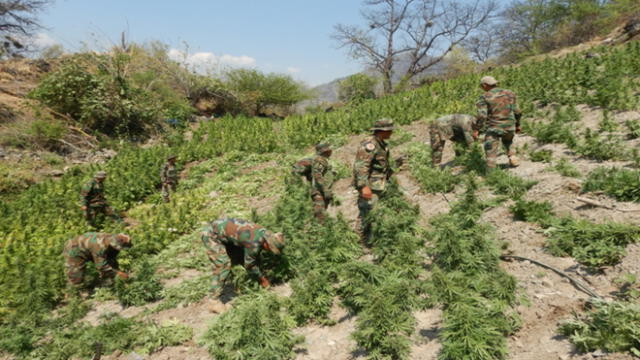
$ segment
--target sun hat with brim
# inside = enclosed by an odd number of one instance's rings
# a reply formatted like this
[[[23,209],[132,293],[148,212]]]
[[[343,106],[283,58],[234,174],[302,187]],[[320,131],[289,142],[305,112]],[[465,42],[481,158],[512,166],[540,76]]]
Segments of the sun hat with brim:
[[[105,171],[99,171],[97,172],[96,172],[94,176],[95,178],[99,178],[103,179],[106,178],[107,174]]]
[[[481,78],[480,82],[481,84],[485,84],[490,86],[494,86],[498,84],[498,82],[494,77],[490,76],[485,76]]]
[[[265,240],[269,246],[269,250],[273,253],[277,255],[281,253],[282,249],[284,248],[285,242],[284,237],[282,233],[274,233],[267,231],[264,236]]]
[[[388,118],[383,118],[376,121],[371,129],[371,131],[390,131],[394,130],[394,125],[393,120],[392,120]]]

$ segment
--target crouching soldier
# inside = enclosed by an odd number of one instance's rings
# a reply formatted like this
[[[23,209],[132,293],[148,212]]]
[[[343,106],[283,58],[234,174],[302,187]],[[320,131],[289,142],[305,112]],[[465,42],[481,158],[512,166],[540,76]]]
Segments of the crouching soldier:
[[[102,224],[102,223],[107,215],[115,220],[120,220],[120,219],[109,205],[106,200],[104,193],[104,182],[107,176],[106,172],[102,171],[98,171],[94,176],[94,178],[85,183],[81,190],[81,198],[82,208],[84,215],[88,222],[93,227],[97,227]]]
[[[178,180],[178,176],[176,168],[176,155],[169,155],[166,162],[163,166],[161,170],[160,176],[162,184],[162,195],[164,202],[170,202],[170,193],[175,191],[177,186]]]
[[[212,296],[220,296],[225,283],[228,279],[232,266],[241,265],[251,274],[255,276],[263,287],[267,288],[271,284],[261,271],[261,257],[262,251],[269,251],[279,256],[284,245],[284,236],[280,233],[273,233],[261,226],[241,219],[229,218],[222,218],[214,221],[208,226],[202,229],[201,238],[207,251],[208,256],[214,266],[213,273]]]
[[[316,145],[316,155],[313,159],[311,168],[312,178],[312,183],[311,196],[313,203],[314,214],[317,220],[321,223],[323,223],[326,217],[326,211],[329,204],[333,198],[333,193],[331,189],[334,175],[328,160],[332,154],[332,150],[328,144],[322,143]]]
[[[118,276],[123,279],[128,279],[128,274],[119,270],[117,260],[117,256],[121,250],[132,246],[129,235],[123,234],[113,234],[93,232],[89,232],[72,239],[68,241],[64,249],[65,264],[68,279],[70,284],[78,291],[82,290],[86,266],[87,262],[93,262],[98,270],[101,282],[105,285],[112,284],[114,276]]]
[[[435,120],[430,126],[430,138],[432,153],[432,163],[434,167],[441,163],[443,151],[447,140],[454,142],[454,148],[456,143],[465,148],[469,148],[477,138],[478,134],[474,131],[476,118],[474,116],[462,114],[454,114],[441,117]],[[456,148],[456,156],[461,155]]]

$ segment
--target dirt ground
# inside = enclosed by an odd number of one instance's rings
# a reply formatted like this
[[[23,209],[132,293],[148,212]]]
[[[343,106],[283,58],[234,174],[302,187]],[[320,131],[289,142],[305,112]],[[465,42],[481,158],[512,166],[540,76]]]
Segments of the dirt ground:
[[[511,261],[502,263],[503,268],[518,279],[519,294],[528,300],[515,309],[522,317],[522,328],[508,339],[509,358],[514,360],[565,359],[585,360],[590,359],[632,359],[630,355],[601,353],[579,354],[567,339],[557,334],[558,323],[571,317],[573,312],[581,312],[589,296],[578,290],[565,279],[530,262]],[[536,260],[557,268],[582,281],[606,299],[612,299],[613,279],[627,273],[640,274],[640,244],[630,245],[622,262],[599,273],[590,272],[570,258],[552,256],[544,251],[545,238],[538,225],[514,220],[509,210],[512,201],[507,201],[485,212],[482,219],[496,228],[496,241],[508,243],[506,252]],[[527,194],[527,198],[551,202],[555,212],[597,222],[612,221],[640,224],[640,204],[618,202],[603,195],[581,194],[623,211],[587,206],[576,200],[581,183],[579,179],[566,178],[549,169],[551,164],[529,161],[526,156],[521,156],[522,163],[520,167],[508,170],[514,174],[538,182]],[[330,317],[337,321],[334,326],[309,325],[295,329],[296,334],[304,335],[305,341],[296,351],[296,360],[343,360],[364,358],[366,354],[358,352],[350,334],[354,331],[356,318],[335,304]],[[209,322],[218,315],[208,310],[217,300],[205,299],[195,304],[162,311],[145,317],[158,322],[178,321],[195,329],[193,340],[181,346],[169,347],[149,356],[116,353],[102,358],[108,360],[154,359],[171,360],[209,359],[208,351],[197,345],[197,340],[205,331]],[[414,313],[418,324],[412,339],[412,359],[436,359],[440,348],[438,333],[442,326],[442,311],[436,308]],[[408,199],[421,209],[421,226],[427,226],[430,217],[449,211],[449,203],[464,189],[460,188],[445,196],[423,193],[406,168],[397,174],[397,179]],[[355,222],[357,215],[356,194],[351,185],[351,179],[341,179],[335,185],[334,190],[341,203],[329,210],[332,215],[342,213],[348,221]],[[578,158],[562,145],[545,145],[539,148],[552,150],[554,158],[567,157],[584,175],[598,166],[623,166],[627,163],[606,162],[602,163]],[[97,305],[85,320],[94,324],[102,313],[118,312],[123,316],[137,316],[147,307],[123,309],[113,301]],[[351,165],[355,151],[365,136],[352,136],[346,144],[334,151],[333,159]],[[602,115],[600,110],[580,106],[585,127],[596,127]],[[402,127],[415,135],[412,141],[428,142],[427,127],[424,122]],[[189,270],[164,284],[168,287],[175,286],[182,281],[196,277],[199,273]],[[523,135],[516,140],[519,148],[528,143],[530,148],[537,148],[533,138]],[[640,113],[628,112],[614,115],[617,121],[640,118]],[[272,288],[278,295],[289,296],[292,290],[287,285]],[[445,150],[444,163],[453,158],[453,152],[449,144]],[[269,199],[260,205],[261,211],[267,211],[276,199]],[[401,155],[406,147],[402,145],[392,150],[394,155]],[[499,162],[507,163],[506,156],[501,156]]]

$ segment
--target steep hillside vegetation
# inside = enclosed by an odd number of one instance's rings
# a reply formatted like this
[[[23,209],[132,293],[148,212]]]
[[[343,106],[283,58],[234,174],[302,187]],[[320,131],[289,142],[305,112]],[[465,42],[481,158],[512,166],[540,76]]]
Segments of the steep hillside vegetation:
[[[575,192],[582,188],[563,175],[586,176],[584,191],[599,191],[621,200],[638,201],[634,180],[638,175],[637,136],[640,44],[634,42],[619,48],[596,48],[597,58],[580,54],[490,71],[506,87],[515,90],[527,117],[520,152],[532,158],[516,170],[485,171],[478,148],[457,164],[460,168],[429,169],[425,123],[416,120],[454,112],[472,112],[479,92],[477,73],[329,113],[292,116],[280,121],[262,118],[228,116],[200,123],[194,130],[169,132],[162,143],[143,147],[117,145],[117,156],[103,164],[73,166],[60,179],[41,182],[0,204],[0,350],[15,358],[62,359],[91,356],[98,338],[111,358],[126,358],[128,352],[155,353],[152,358],[206,358],[208,353],[218,358],[265,356],[269,358],[420,358],[535,359],[542,347],[554,355],[567,356],[572,350],[567,339],[555,340],[557,320],[568,318],[572,310],[580,311],[585,295],[528,262],[501,264],[499,258],[505,250],[540,260],[588,282],[599,295],[622,302],[597,305],[597,312],[613,312],[622,320],[637,317],[637,286],[629,278],[614,295],[613,277],[638,271],[637,230],[638,203],[619,204],[607,196],[597,200],[608,207],[576,209]],[[87,230],[78,203],[79,186],[98,168],[108,170],[107,197],[115,208],[126,213],[128,223],[108,222],[104,231],[130,233],[135,245],[120,261],[134,276],[130,282],[96,292],[91,300],[63,303],[65,281],[61,251],[66,240]],[[284,265],[269,267],[268,274],[278,286],[268,291],[254,289],[241,271],[234,274],[240,294],[235,297],[230,310],[218,316],[206,312],[209,265],[197,237],[199,224],[224,214],[250,218],[286,234],[288,241]],[[385,115],[406,126],[394,134],[393,148],[410,155],[410,167],[396,176],[400,185],[378,210],[373,248],[361,249],[349,224],[356,210],[348,180],[354,147],[362,137],[348,137],[370,128],[372,121]],[[337,188],[344,214],[321,227],[313,222],[305,188],[284,180],[290,164],[310,145],[324,139],[336,147]],[[631,320],[603,324],[600,313],[590,312],[560,330],[582,350],[637,352],[637,329]],[[183,167],[180,188],[169,204],[160,202],[157,171],[168,153],[176,153]],[[333,340],[336,351],[319,350],[320,324],[342,330]],[[598,170],[598,166],[616,166],[625,170]],[[611,340],[598,334],[621,333]],[[208,330],[203,318],[213,319]],[[138,334],[122,340],[119,334]],[[123,309],[115,304],[136,305]]]

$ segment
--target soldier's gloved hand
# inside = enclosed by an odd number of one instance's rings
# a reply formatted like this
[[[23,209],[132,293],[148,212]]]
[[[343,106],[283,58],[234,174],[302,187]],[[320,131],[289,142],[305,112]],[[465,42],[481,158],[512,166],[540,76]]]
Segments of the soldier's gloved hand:
[[[120,271],[118,271],[117,274],[117,276],[121,278],[123,280],[127,280],[129,279],[129,275],[127,273]]]
[[[361,190],[361,197],[367,200],[371,200],[373,198],[373,194],[371,188],[367,186],[363,186]]]
[[[270,286],[271,285],[269,281],[265,276],[259,278],[260,285],[264,288],[266,288]]]

